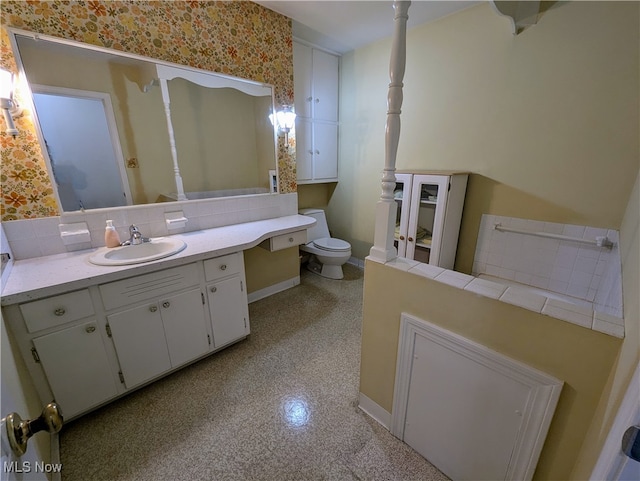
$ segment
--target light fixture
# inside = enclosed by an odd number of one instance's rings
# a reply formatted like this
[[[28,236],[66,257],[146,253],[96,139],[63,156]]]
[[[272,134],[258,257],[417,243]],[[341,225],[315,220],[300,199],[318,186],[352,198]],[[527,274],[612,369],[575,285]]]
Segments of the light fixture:
[[[21,110],[14,99],[14,74],[4,69],[0,69],[0,110],[1,108],[5,120],[6,128],[6,133],[15,137],[19,133],[14,124],[14,118],[21,114]]]
[[[283,105],[281,109],[274,114],[270,114],[269,117],[272,124],[277,126],[279,132],[284,132],[285,136],[285,143],[289,144],[288,143],[288,134],[294,126],[295,122],[296,115],[293,111],[291,105]]]

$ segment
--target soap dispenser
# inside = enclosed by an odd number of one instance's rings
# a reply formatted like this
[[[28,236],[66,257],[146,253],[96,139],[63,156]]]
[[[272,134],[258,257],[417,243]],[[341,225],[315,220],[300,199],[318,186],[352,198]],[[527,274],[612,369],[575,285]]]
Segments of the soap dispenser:
[[[113,225],[113,220],[106,220],[105,237],[105,243],[106,247],[112,248],[113,247],[117,247],[121,245],[121,242],[117,231]]]

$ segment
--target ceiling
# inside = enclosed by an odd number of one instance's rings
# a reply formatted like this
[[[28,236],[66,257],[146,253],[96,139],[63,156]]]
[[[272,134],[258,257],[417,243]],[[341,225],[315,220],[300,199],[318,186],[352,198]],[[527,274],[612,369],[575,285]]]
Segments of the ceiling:
[[[338,53],[345,53],[380,39],[391,36],[393,32],[393,2],[380,0],[335,1],[331,0],[294,0],[284,1],[254,0],[259,4],[286,16],[292,19],[293,36]],[[450,14],[480,3],[480,1],[468,1],[450,0],[446,1],[414,0],[409,9],[408,28],[436,20]]]

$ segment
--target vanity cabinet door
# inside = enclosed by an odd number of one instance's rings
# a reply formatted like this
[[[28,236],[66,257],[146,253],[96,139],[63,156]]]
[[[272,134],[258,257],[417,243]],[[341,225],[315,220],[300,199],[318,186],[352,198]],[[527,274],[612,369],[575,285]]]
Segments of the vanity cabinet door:
[[[249,332],[247,298],[243,283],[239,276],[235,276],[207,286],[209,307],[212,321],[214,343],[215,349],[247,336]]]
[[[209,350],[209,346],[203,298],[200,288],[161,299],[159,303],[171,363],[172,367],[177,367],[203,355]]]
[[[109,364],[104,343],[95,321],[89,321],[76,326],[32,339],[56,402],[60,405],[66,418],[70,418],[81,412],[98,405],[118,395],[117,383]]]
[[[161,313],[156,302],[115,313],[107,316],[116,352],[124,379],[125,387],[131,388],[155,377],[171,369],[171,363]]]

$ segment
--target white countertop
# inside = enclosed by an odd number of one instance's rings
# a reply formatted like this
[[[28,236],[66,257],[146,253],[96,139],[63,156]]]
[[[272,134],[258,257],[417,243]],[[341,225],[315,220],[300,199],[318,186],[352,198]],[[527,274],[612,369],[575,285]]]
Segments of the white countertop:
[[[173,256],[145,263],[121,266],[99,266],[90,263],[88,259],[90,255],[104,248],[92,249],[15,261],[7,281],[2,287],[2,306],[9,305],[59,294],[73,290],[160,270],[248,249],[271,237],[309,228],[317,222],[312,217],[300,215],[291,215],[276,218],[172,235],[186,243],[188,247]]]

